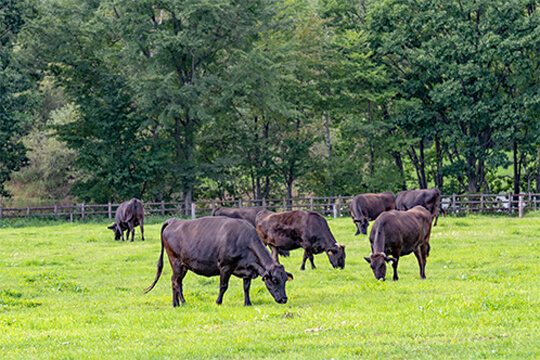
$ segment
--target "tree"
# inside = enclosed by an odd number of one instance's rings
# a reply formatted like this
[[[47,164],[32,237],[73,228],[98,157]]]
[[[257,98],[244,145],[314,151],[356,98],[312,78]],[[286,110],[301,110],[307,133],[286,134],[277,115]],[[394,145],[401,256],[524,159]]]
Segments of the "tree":
[[[509,112],[527,113],[522,105],[527,101],[537,103],[537,97],[526,91],[537,87],[536,65],[531,62],[537,52],[538,36],[536,32],[538,15],[530,1],[446,1],[432,0],[419,2],[407,0],[387,0],[376,5],[370,15],[369,28],[373,35],[373,47],[380,61],[391,71],[392,80],[399,92],[395,99],[401,106],[393,105],[392,116],[398,126],[417,141],[414,151],[408,151],[416,167],[420,186],[427,185],[425,162],[425,149],[432,146],[436,153],[438,186],[442,185],[441,175],[454,177],[460,183],[461,189],[473,193],[483,190],[489,191],[486,174],[502,165],[506,165],[505,142],[500,137],[506,130],[520,128],[518,117],[508,117]],[[524,78],[519,72],[526,72]],[[514,160],[516,169],[519,164]]]
[[[135,95],[135,99],[139,111],[158,123],[158,136],[167,140],[169,153],[173,162],[169,168],[172,172],[171,185],[181,189],[187,212],[193,199],[195,189],[204,175],[198,146],[201,127],[210,119],[209,111],[220,96],[219,90],[225,87],[221,82],[222,75],[237,50],[248,50],[251,43],[264,29],[272,12],[273,2],[263,0],[253,1],[214,1],[188,2],[177,0],[162,1],[142,1],[135,4],[131,1],[105,1],[102,6],[103,13],[110,16],[110,25],[123,47],[121,52],[126,60],[123,64],[129,71],[129,84]]]
[[[60,0],[40,3],[41,17],[31,23],[26,34],[26,40],[35,60],[45,73],[49,74],[58,87],[62,87],[68,100],[77,106],[78,117],[77,121],[56,125],[56,135],[72,149],[78,151],[77,166],[84,171],[84,176],[73,185],[72,193],[86,201],[108,202],[112,199],[118,201],[133,197],[142,197],[152,192],[161,179],[158,173],[163,158],[159,141],[155,141],[143,125],[147,119],[136,112],[132,99],[132,94],[125,75],[118,71],[120,62],[116,57],[118,53],[117,37],[108,32],[99,16],[99,2],[64,2]]]
[[[0,7],[0,196],[10,196],[4,187],[4,183],[9,180],[12,171],[16,171],[27,162],[25,145],[21,141],[21,137],[27,132],[27,123],[30,118],[29,112],[25,111],[31,100],[29,96],[25,91],[31,88],[28,75],[23,69],[20,62],[20,54],[15,47],[17,37],[25,23],[27,16],[32,16],[34,10],[29,3],[25,1],[16,2],[7,0],[0,0]]]

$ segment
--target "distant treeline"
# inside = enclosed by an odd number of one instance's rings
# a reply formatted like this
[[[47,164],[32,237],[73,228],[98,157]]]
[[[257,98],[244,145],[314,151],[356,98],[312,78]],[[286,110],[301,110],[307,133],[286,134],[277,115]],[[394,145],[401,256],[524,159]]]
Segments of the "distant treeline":
[[[4,2],[0,8],[0,195],[57,199],[73,196],[82,202],[98,204],[138,197],[148,202],[181,201],[187,211],[196,199],[255,199],[303,196],[328,196],[436,186],[445,194],[540,192],[540,30],[538,1],[415,0],[256,0],[187,2],[179,0],[152,1],[104,0],[25,0]]]

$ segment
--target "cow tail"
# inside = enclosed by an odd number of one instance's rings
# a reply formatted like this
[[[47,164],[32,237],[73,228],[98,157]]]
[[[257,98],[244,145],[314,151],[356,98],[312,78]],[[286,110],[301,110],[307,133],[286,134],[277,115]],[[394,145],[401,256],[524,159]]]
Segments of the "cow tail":
[[[161,231],[161,251],[159,259],[157,265],[157,271],[155,279],[151,285],[146,289],[144,291],[145,294],[152,290],[159,279],[163,269],[163,261],[164,247],[163,232],[169,224],[167,220],[163,225]]]

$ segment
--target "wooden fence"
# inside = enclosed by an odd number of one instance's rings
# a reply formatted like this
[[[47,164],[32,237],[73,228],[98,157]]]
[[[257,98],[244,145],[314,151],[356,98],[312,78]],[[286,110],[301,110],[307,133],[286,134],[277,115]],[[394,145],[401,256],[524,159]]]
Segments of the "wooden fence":
[[[274,211],[296,210],[301,209],[305,210],[316,211],[326,216],[338,217],[349,214],[349,205],[352,200],[353,196],[337,196],[335,197],[315,197],[251,200],[226,200],[198,201],[191,204],[190,214],[192,218],[210,215],[213,209],[219,206],[236,207],[250,207],[261,206]],[[448,214],[459,214],[477,212],[493,212],[515,214],[522,218],[524,211],[537,211],[540,205],[540,194],[489,194],[441,195],[441,209]],[[114,218],[115,212],[119,204],[110,203],[103,205],[83,204],[68,206],[61,206],[57,205],[44,207],[8,208],[0,208],[0,218],[35,217],[58,217],[83,220],[88,216],[106,216],[110,219]],[[146,215],[179,216],[183,214],[183,202],[154,202],[144,204]]]

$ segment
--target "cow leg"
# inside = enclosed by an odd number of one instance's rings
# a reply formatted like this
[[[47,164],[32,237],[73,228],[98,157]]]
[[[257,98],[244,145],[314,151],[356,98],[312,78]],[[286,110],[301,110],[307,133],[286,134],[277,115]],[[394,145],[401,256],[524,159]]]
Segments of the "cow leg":
[[[300,270],[305,270],[305,264],[307,259],[309,259],[311,264],[311,268],[313,269],[317,269],[316,268],[314,264],[313,254],[309,250],[305,249],[305,250],[301,267],[300,266]]]
[[[397,270],[398,266],[399,257],[398,259],[396,256],[395,261],[392,262],[393,272],[393,281],[397,281],[399,279]]]
[[[174,266],[172,278],[173,303],[173,307],[176,307],[185,303],[185,300],[183,296],[183,291],[182,282],[187,272],[187,268],[179,263]]]
[[[226,268],[222,268],[220,271],[220,288],[218,297],[215,303],[219,305],[222,304],[224,293],[227,291],[228,287],[229,280],[232,274],[232,271],[227,266]]]
[[[134,240],[134,236],[135,228],[133,224],[131,223],[129,223],[128,226],[128,231],[127,236],[129,239],[129,234],[131,231],[131,242],[135,241]]]
[[[245,299],[244,306],[251,306],[252,304],[250,300],[250,294],[249,294],[251,282],[251,278],[245,278],[243,279],[244,285],[244,297]]]
[[[418,261],[419,266],[420,270],[420,276],[423,280],[424,279],[426,278],[425,273],[425,269],[426,259],[424,251],[422,246],[421,246],[416,250],[415,249],[414,253]]]
[[[140,223],[140,227],[142,239],[142,241],[146,240],[144,238],[144,228],[142,220]]]

